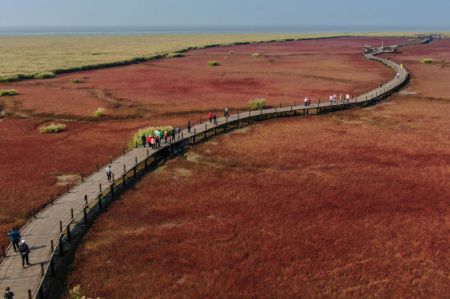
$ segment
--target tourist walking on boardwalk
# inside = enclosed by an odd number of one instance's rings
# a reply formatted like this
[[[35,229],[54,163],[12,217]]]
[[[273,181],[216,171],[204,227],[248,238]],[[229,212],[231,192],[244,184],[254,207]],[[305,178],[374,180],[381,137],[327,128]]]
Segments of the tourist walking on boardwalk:
[[[25,240],[22,240],[20,245],[19,248],[19,252],[21,256],[22,260],[22,267],[25,268],[25,263],[28,267],[29,266],[31,265],[29,261],[29,256],[30,250],[28,245],[26,244]]]
[[[108,165],[105,170],[107,176],[107,180],[110,181],[112,177],[112,170],[111,165]]]
[[[350,100],[350,95],[347,93],[345,97],[346,102],[349,102]]]
[[[332,95],[330,95],[329,99],[331,103],[335,102],[335,101]]]
[[[172,140],[175,140],[176,138],[176,134],[177,128],[174,128],[173,130],[172,128],[171,135]]]
[[[397,71],[397,78],[401,77],[400,76],[400,75]]]
[[[169,136],[167,130],[164,131],[164,136],[165,144],[167,144],[168,138]]]
[[[213,121],[216,126],[217,124],[217,117],[216,113],[213,113]]]
[[[152,148],[155,149],[156,147],[156,141],[154,137],[149,137],[150,139],[150,143]]]
[[[210,122],[211,124],[213,120],[213,113],[211,112],[208,113],[208,118]]]
[[[13,299],[14,297],[14,293],[9,289],[11,288],[7,287],[6,288],[4,295],[4,299]]]
[[[305,97],[304,100],[304,106],[307,107],[308,103],[308,97]]]
[[[146,135],[145,134],[144,132],[141,137],[142,144],[144,148],[146,147],[147,139]]]
[[[224,116],[227,120],[229,117],[229,112],[227,107],[225,107],[224,112]]]
[[[14,250],[16,253],[19,249],[19,244],[21,236],[19,231],[17,227],[13,227],[8,233],[8,237],[11,241]]]
[[[189,134],[191,131],[191,122],[189,119],[187,127],[188,131]]]

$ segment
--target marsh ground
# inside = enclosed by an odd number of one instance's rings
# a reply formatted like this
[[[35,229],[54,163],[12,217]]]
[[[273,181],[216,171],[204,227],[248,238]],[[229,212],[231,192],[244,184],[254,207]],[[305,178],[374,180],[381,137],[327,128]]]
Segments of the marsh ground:
[[[391,57],[403,62],[412,71],[413,79],[406,89],[383,103],[370,108],[314,117],[268,121],[237,132],[223,136],[196,147],[147,176],[102,216],[93,227],[78,253],[70,284],[81,284],[87,294],[106,298],[179,297],[253,297],[274,298],[323,297],[446,298],[450,292],[450,240],[450,139],[450,99],[447,82],[450,77],[448,39],[431,44],[402,49],[404,53]],[[424,56],[434,58],[436,63],[426,65],[419,63]]]
[[[307,94],[316,99],[331,92],[361,91],[376,86],[378,81],[389,79],[392,74],[382,66],[365,60],[360,54],[361,46],[367,43],[380,43],[378,38],[340,38],[329,40],[314,40],[281,44],[264,44],[200,50],[187,53],[186,57],[148,62],[137,65],[62,75],[54,79],[0,84],[0,89],[15,89],[20,93],[16,97],[0,97],[0,105],[7,116],[0,120],[0,147],[2,151],[0,158],[0,187],[2,191],[0,219],[0,234],[5,242],[5,232],[10,226],[23,224],[28,213],[48,202],[49,198],[62,192],[66,183],[75,183],[80,174],[88,174],[96,169],[97,160],[101,165],[120,154],[132,133],[139,128],[151,125],[164,125],[185,126],[189,118],[197,122],[200,117],[205,118],[207,111],[228,106],[232,108],[246,108],[248,100],[256,96],[264,96],[270,105],[301,99]],[[67,124],[67,131],[56,135],[41,135],[36,127],[53,119]],[[106,116],[99,119],[93,118],[93,111],[99,107],[106,107]],[[208,60],[222,60],[222,66],[215,68],[208,67]],[[82,83],[72,83],[72,79],[81,79]],[[395,42],[399,40],[386,38],[386,42]],[[252,53],[260,53],[261,57],[252,57]]]

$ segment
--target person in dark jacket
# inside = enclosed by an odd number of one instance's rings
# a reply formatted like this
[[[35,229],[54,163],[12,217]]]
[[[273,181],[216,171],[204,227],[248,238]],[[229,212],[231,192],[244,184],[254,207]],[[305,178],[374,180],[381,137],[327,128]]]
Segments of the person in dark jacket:
[[[176,134],[177,128],[175,128],[171,130],[171,136],[172,140],[175,140],[176,138]]]
[[[17,252],[19,247],[20,238],[21,238],[20,232],[17,227],[13,227],[8,233],[8,237],[11,241],[13,246],[14,251]]]
[[[27,266],[29,266],[31,265],[29,261],[29,255],[30,251],[29,247],[23,239],[19,247],[19,253],[21,254],[22,260],[22,265],[24,269],[25,267],[25,262]]]
[[[191,131],[191,122],[189,119],[187,127],[188,129],[188,133],[192,132]]]
[[[7,287],[6,288],[4,295],[4,299],[13,299],[14,297],[14,293],[9,289],[11,288]]]
[[[217,122],[217,117],[216,113],[213,113],[213,121],[215,125],[219,124]]]
[[[147,142],[147,138],[144,132],[141,137],[142,144],[145,149]]]

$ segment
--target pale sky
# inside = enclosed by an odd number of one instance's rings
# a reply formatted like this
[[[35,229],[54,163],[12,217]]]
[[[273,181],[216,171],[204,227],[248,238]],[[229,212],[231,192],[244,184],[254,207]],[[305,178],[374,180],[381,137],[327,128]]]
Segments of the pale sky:
[[[389,26],[429,26],[450,28],[450,0],[379,0],[375,1],[351,0],[314,0],[310,1],[294,0],[180,0],[0,0],[0,27],[19,26],[101,26],[105,25],[126,26],[194,26],[199,25],[222,26],[262,26],[305,25],[309,26],[324,25],[356,25]]]

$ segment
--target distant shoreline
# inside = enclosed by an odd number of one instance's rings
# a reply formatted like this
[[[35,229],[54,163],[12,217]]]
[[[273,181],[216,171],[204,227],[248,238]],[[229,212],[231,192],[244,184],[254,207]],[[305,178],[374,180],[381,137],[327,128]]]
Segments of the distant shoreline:
[[[332,33],[347,33],[352,34],[356,33],[399,32],[450,32],[450,28],[401,26],[342,26],[321,25],[317,26],[58,26],[40,26],[18,27],[0,27],[0,36],[58,36],[101,35],[125,36],[142,35],[181,35],[204,34],[309,34]]]

